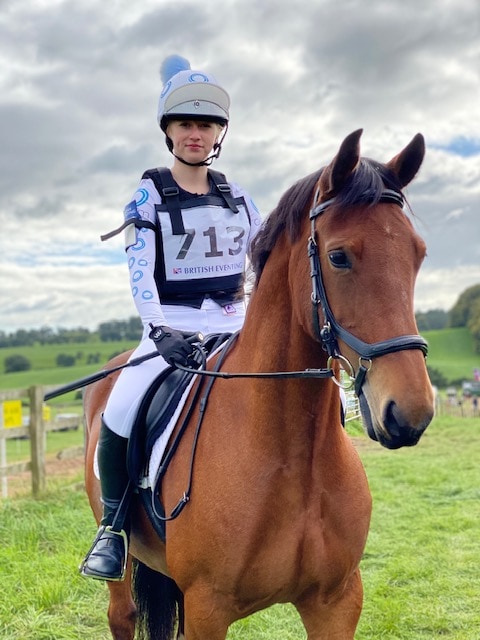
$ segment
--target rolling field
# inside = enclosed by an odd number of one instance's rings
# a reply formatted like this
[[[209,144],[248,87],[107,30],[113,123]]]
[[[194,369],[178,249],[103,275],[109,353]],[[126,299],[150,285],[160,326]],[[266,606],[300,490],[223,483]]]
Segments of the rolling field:
[[[60,386],[74,380],[80,379],[101,369],[113,355],[134,348],[136,342],[90,342],[83,344],[74,344],[21,347],[0,349],[0,390],[25,388],[37,384]],[[429,344],[428,364],[431,368],[437,369],[446,377],[449,382],[461,379],[471,379],[475,367],[480,367],[480,355],[473,352],[472,338],[465,328],[423,332]],[[32,368],[28,371],[5,374],[3,365],[5,358],[14,354],[21,354],[31,362]],[[60,353],[76,357],[75,365],[68,367],[58,367],[55,360]],[[87,364],[88,359],[96,355],[98,362]]]
[[[352,433],[367,472],[374,501],[372,524],[362,566],[365,594],[364,608],[356,638],[360,640],[430,640],[441,638],[452,640],[478,640],[480,627],[480,534],[480,418],[460,419],[440,418],[433,421],[417,448],[388,451],[359,434],[358,425],[354,425]],[[59,477],[48,477],[48,494],[41,501],[23,497],[0,501],[0,579],[2,586],[0,605],[0,639],[7,640],[110,640],[106,618],[107,590],[103,583],[85,580],[78,575],[77,566],[91,542],[95,527],[86,496],[77,488],[83,473],[80,466],[77,475],[66,482]],[[290,605],[278,605],[232,625],[227,640],[305,640],[305,635],[295,610]]]
[[[73,380],[81,378],[103,368],[106,363],[113,355],[133,348],[138,343],[134,342],[91,342],[83,344],[39,345],[24,347],[15,347],[0,349],[0,389],[17,389],[24,388],[37,384],[51,385],[57,384],[61,385]],[[17,372],[6,374],[3,367],[4,359],[12,355],[22,355],[31,362],[31,369],[27,371]],[[59,354],[74,356],[76,360],[74,366],[64,367],[58,367],[55,360]],[[98,362],[88,363],[89,359],[96,358]]]
[[[428,342],[429,346],[429,352],[427,360],[428,365],[435,369],[439,370],[449,382],[456,381],[463,379],[470,380],[473,378],[473,374],[474,368],[480,368],[480,354],[475,354],[473,348],[473,340],[467,329],[463,328],[454,328],[435,331],[429,331],[422,334]]]

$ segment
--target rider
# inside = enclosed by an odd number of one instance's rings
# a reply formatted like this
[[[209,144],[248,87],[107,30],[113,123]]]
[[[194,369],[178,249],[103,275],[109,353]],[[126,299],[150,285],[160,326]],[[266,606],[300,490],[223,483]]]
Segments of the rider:
[[[149,359],[134,368],[125,368],[112,389],[103,415],[97,453],[103,508],[103,515],[96,538],[80,568],[82,575],[116,582],[124,578],[128,547],[129,519],[117,526],[117,519],[123,499],[128,500],[129,482],[126,461],[128,440],[142,394],[170,361],[185,363],[193,348],[181,332],[221,333],[238,331],[244,322],[245,306],[242,286],[247,255],[251,241],[261,225],[260,215],[249,195],[238,185],[226,181],[225,176],[207,168],[219,156],[228,125],[230,98],[211,74],[192,70],[188,61],[178,56],[169,56],[162,65],[161,74],[164,85],[160,96],[157,120],[166,137],[167,147],[174,157],[171,169],[149,170],[145,172],[133,199],[125,208],[125,221],[120,229],[125,229],[126,247],[133,298],[144,327],[142,340],[130,358],[143,356],[156,348],[161,357]]]

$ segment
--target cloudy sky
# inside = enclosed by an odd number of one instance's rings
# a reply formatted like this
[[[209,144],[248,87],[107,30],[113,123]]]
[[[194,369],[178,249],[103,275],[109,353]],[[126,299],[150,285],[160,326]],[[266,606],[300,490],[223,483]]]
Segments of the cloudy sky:
[[[450,309],[463,289],[480,282],[480,6],[477,0],[306,0],[302,3],[279,0],[112,0],[2,0],[0,16],[0,269],[1,331],[43,326],[95,328],[99,322],[135,316],[120,237],[102,244],[98,236],[121,223],[124,204],[130,199],[144,169],[171,163],[155,119],[161,85],[158,70],[163,57],[176,52],[188,58],[193,67],[213,73],[232,95],[231,124],[222,156],[214,165],[250,191],[262,213],[267,214],[291,183],[331,161],[346,134],[363,127],[362,154],[385,162],[401,150],[418,131],[425,135],[428,151],[421,172],[406,192],[417,218],[417,229],[427,242],[428,254],[417,283],[416,310]]]

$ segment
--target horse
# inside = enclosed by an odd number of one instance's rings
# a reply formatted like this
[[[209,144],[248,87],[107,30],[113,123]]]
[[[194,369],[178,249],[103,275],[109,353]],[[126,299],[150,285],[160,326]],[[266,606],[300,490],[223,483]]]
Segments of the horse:
[[[385,165],[360,156],[361,129],[346,136],[330,164],[299,180],[285,192],[255,238],[252,258],[256,279],[243,328],[222,361],[221,370],[240,376],[214,380],[196,447],[188,503],[177,518],[166,522],[166,544],[158,536],[138,499],[131,503],[131,546],[125,582],[110,582],[109,624],[114,640],[151,639],[224,640],[232,622],[277,603],[294,603],[310,640],[352,640],[363,606],[363,589],[359,566],[370,526],[371,497],[364,468],[341,419],[340,368],[346,370],[360,399],[363,422],[371,439],[390,449],[416,445],[434,415],[434,401],[425,361],[427,347],[416,326],[413,302],[414,283],[427,249],[404,208],[404,188],[416,175],[424,158],[425,144],[421,133]],[[86,488],[97,522],[101,516],[99,483],[92,470],[102,411],[114,380],[113,375],[89,386],[84,401],[87,430]],[[167,514],[172,512],[188,481],[198,408],[192,414],[158,491]],[[241,372],[257,373],[258,377],[241,377]],[[125,353],[110,364],[126,362]]]

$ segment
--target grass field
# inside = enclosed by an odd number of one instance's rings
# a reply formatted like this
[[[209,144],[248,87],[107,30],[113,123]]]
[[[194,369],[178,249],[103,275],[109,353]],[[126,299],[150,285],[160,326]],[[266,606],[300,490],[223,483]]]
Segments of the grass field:
[[[116,354],[133,348],[136,344],[135,342],[93,342],[84,344],[71,344],[61,345],[21,347],[0,349],[0,390],[27,389],[33,385],[56,386],[61,387],[73,381],[82,379],[104,368],[109,359]],[[75,391],[60,396],[48,402],[52,407],[62,411],[77,411],[81,413],[81,392]],[[6,357],[14,354],[21,354],[31,362],[32,368],[27,371],[5,374],[3,366]],[[77,359],[75,365],[68,367],[58,367],[55,360],[59,354],[74,355]],[[98,356],[98,363],[86,364],[88,358],[93,355]]]
[[[480,636],[480,534],[480,419],[436,418],[416,448],[388,451],[362,436],[354,436],[368,476],[374,501],[374,508],[370,534],[362,565],[365,593],[365,604],[356,640],[431,640],[441,638],[452,640],[477,640]],[[106,619],[107,590],[104,584],[82,579],[77,575],[77,566],[90,543],[95,528],[85,495],[71,487],[83,479],[81,469],[76,477],[70,479],[68,487],[58,478],[48,478],[48,494],[40,501],[27,498],[0,500],[0,583],[3,589],[0,604],[0,639],[5,640],[110,640]],[[291,606],[278,605],[235,624],[229,632],[228,640],[304,640],[305,636],[295,611]],[[358,434],[358,425],[353,425],[352,433]],[[70,443],[74,435],[66,433]]]
[[[455,328],[424,332],[423,335],[429,344],[428,365],[440,371],[446,378],[449,382],[456,381],[463,379],[472,381],[474,368],[480,368],[480,354],[474,354],[473,339],[467,329],[463,328]]]
[[[79,419],[79,429],[62,432],[58,431],[48,432],[46,436],[46,455],[55,454],[62,450],[83,445],[84,437],[82,422],[83,418]],[[6,453],[8,463],[13,463],[30,459],[31,451],[31,445],[29,439],[10,439],[6,441]]]
[[[20,354],[29,359],[32,364],[32,370],[47,370],[57,368],[56,359],[59,354],[69,355],[75,357],[77,361],[77,365],[81,367],[85,365],[89,357],[96,357],[98,356],[100,363],[107,361],[113,353],[118,353],[136,345],[139,341],[133,341],[129,342],[123,341],[102,342],[98,340],[94,340],[84,343],[43,345],[37,344],[32,346],[4,348],[0,349],[0,358],[4,359],[11,355]]]

